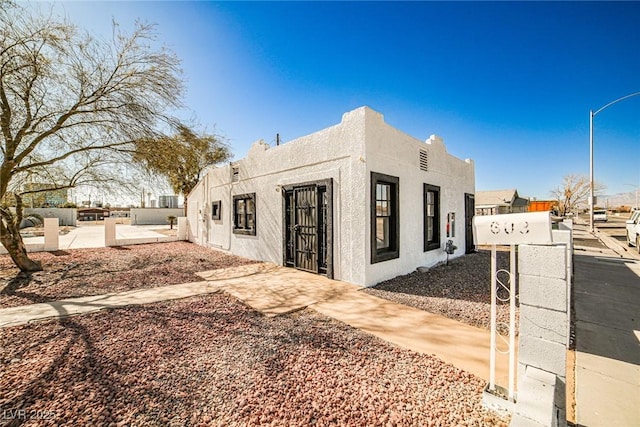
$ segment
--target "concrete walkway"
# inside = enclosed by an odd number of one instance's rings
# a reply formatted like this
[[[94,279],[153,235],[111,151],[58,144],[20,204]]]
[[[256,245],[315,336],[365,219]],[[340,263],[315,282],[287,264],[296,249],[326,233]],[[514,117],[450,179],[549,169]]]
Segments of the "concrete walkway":
[[[245,303],[268,316],[290,313],[307,307],[399,346],[425,354],[435,355],[442,360],[486,380],[489,376],[489,332],[437,315],[388,301],[359,291],[360,287],[352,284],[331,280],[325,277],[267,263],[262,263],[198,273],[205,280],[200,282],[65,300],[0,310],[0,327],[12,326],[50,318],[92,312],[135,304],[149,303],[217,292],[222,290],[238,298]],[[507,356],[499,355],[496,382],[503,386],[507,384]]]
[[[71,229],[68,234],[63,234],[59,236],[59,250],[105,247],[105,229],[104,224],[79,223],[77,227]],[[116,229],[116,239],[164,238],[166,235],[152,231],[159,229],[169,229],[169,225],[158,225],[146,226],[122,224],[117,224]],[[25,244],[44,244],[44,236],[38,236],[36,237],[26,237],[23,239]],[[5,248],[0,247],[0,253],[7,253],[1,250]]]
[[[574,255],[574,297],[576,342],[575,369],[576,424],[580,426],[640,426],[640,306],[640,264],[637,259],[627,256],[627,252],[613,239],[602,238],[603,233],[589,234],[587,227],[577,225],[574,238],[581,239],[585,246],[577,246]]]

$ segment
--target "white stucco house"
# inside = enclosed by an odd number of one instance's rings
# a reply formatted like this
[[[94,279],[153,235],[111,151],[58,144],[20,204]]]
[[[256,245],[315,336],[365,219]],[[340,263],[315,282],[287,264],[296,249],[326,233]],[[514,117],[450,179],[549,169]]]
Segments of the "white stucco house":
[[[367,107],[362,107],[344,114],[339,124],[274,147],[260,140],[252,146],[246,158],[209,171],[188,198],[188,239],[198,244],[227,251],[237,255],[318,273],[336,279],[364,286],[372,286],[383,280],[411,272],[421,266],[430,266],[446,259],[445,244],[450,239],[457,248],[451,257],[460,256],[473,248],[471,221],[474,211],[475,178],[473,161],[459,159],[447,153],[443,140],[435,135],[423,142],[386,124],[381,114]]]

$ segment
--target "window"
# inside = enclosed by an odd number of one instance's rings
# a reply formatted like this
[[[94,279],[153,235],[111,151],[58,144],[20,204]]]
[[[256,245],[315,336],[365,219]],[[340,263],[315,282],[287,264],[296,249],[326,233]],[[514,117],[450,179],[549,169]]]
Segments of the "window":
[[[212,210],[211,208],[212,215],[212,219],[215,220],[220,220],[221,218],[221,201],[219,200],[217,201],[213,201],[212,204]]]
[[[371,175],[371,263],[375,263],[397,258],[399,257],[399,178],[372,172]]]
[[[436,249],[440,247],[440,232],[439,228],[440,218],[440,187],[427,184],[424,184],[424,251]]]
[[[233,231],[235,234],[256,235],[256,212],[255,193],[251,193],[251,194],[237,195],[233,197],[234,202],[233,206],[234,212],[234,227]]]

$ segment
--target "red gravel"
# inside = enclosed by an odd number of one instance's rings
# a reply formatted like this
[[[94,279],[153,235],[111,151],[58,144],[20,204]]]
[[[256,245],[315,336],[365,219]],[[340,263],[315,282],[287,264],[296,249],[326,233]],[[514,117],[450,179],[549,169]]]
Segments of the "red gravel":
[[[363,291],[379,297],[441,315],[480,328],[489,329],[490,324],[491,280],[490,251],[482,250],[476,253],[463,256],[450,261],[449,265],[441,264],[423,273],[417,271],[382,282]],[[508,334],[509,312],[508,302],[499,302],[497,309],[498,331],[503,334]],[[497,251],[497,268],[509,270],[509,251]],[[508,284],[507,276],[501,272],[497,277]],[[508,300],[508,294],[501,290],[498,296]],[[519,312],[516,308],[516,325]]]
[[[34,259],[42,261],[45,271],[34,273],[29,277],[21,276],[8,255],[0,255],[0,308],[10,307],[75,297],[95,295],[141,288],[149,288],[203,280],[193,274],[197,272],[252,263],[256,261],[235,256],[187,242],[164,243],[63,251],[34,253],[29,255]]]
[[[484,409],[480,403],[484,381],[432,357],[401,349],[309,310],[281,317],[267,318],[222,293],[208,296],[108,311],[29,325],[0,329],[0,415],[0,425],[47,425],[223,426],[265,425],[270,426],[344,425],[353,426],[458,426],[507,425],[508,421]]]

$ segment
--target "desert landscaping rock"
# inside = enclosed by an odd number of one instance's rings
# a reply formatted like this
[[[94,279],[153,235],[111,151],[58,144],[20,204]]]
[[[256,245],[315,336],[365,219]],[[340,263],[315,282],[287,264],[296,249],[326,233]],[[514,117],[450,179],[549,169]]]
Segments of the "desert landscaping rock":
[[[0,255],[0,308],[4,308],[71,298],[146,288],[200,281],[199,277],[195,276],[196,272],[240,265],[257,262],[186,242],[165,243],[89,249],[78,249],[66,251],[31,253],[32,258],[43,262],[44,271],[22,276],[7,255]]]
[[[242,426],[249,425],[292,426],[323,425],[460,426],[507,425],[508,421],[483,408],[481,402],[483,381],[436,358],[401,349],[309,310],[274,318],[266,318],[223,293],[177,301],[132,307],[0,330],[0,407],[4,412],[22,410],[29,419],[0,420],[0,425],[135,425]]]
[[[363,291],[373,295],[447,317],[477,327],[489,329],[490,321],[490,288],[491,272],[489,251],[481,251],[451,260],[448,265],[442,264],[422,272],[417,271],[382,282],[372,288]],[[508,334],[509,312],[509,303],[502,303],[497,306],[498,331],[503,334]],[[497,251],[497,268],[509,270],[509,253],[505,251]],[[504,298],[508,295],[501,292],[499,296]],[[517,322],[518,309],[516,309],[516,326]],[[499,278],[505,278],[502,273]]]
[[[225,294],[220,293],[174,301],[137,306],[0,329],[0,425],[193,426],[305,426],[309,425],[386,426],[507,426],[509,419],[484,409],[480,400],[486,382],[435,357],[404,350],[308,309],[269,319]],[[256,262],[184,242],[171,243],[32,254],[44,262],[46,271],[15,279],[17,272],[7,256],[0,257],[1,278],[0,307],[202,280],[193,273]],[[390,280],[367,292],[477,325],[488,322],[488,255],[480,253],[452,261],[449,266],[442,266]]]

